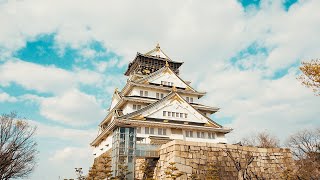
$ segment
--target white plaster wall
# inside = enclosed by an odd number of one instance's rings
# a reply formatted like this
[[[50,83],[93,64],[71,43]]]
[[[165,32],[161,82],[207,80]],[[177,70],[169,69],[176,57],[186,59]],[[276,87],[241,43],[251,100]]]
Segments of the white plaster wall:
[[[171,103],[168,100],[163,106],[159,106],[158,109],[153,109],[148,111],[150,112],[144,112],[143,115],[146,116],[153,118],[167,119],[170,120],[178,120],[190,122],[206,123],[207,121],[204,116],[200,114],[188,104],[186,103],[182,103],[180,104],[179,102],[175,101]],[[182,113],[188,113],[187,118],[173,117],[163,116],[163,111],[177,112]]]
[[[129,96],[140,96],[140,90],[144,91],[148,91],[148,95],[147,97],[157,98],[156,97],[156,93],[162,94],[160,93],[164,94],[165,97],[169,92],[167,91],[159,90],[155,91],[157,90],[146,89],[148,88],[142,88],[134,87],[130,93],[129,92]]]
[[[124,106],[122,110],[123,114],[127,114],[133,112],[133,105],[130,101],[130,103],[128,103]]]
[[[141,109],[142,108],[146,106],[146,104],[138,103],[129,102],[123,107],[122,111],[123,109],[123,114],[127,114],[137,110],[138,109],[134,110],[133,108],[133,104],[140,105],[141,105]]]
[[[131,96],[135,96],[133,95],[139,96],[140,94],[140,92],[141,88],[134,87],[128,95]]]
[[[129,96],[140,96],[140,90],[144,91],[148,91],[148,97],[156,98],[156,93],[159,93],[159,97],[161,93],[164,94],[164,97],[169,94],[169,91],[160,90],[156,90],[144,88],[134,87],[130,93],[129,92]],[[191,97],[193,98],[193,102],[196,103],[198,102],[198,97],[195,95],[190,95],[180,94],[180,96],[184,99],[186,99],[186,97]]]
[[[193,131],[193,137],[186,137],[186,131],[183,131],[184,139],[185,141],[200,142],[217,143],[227,143],[227,141],[225,137],[223,136],[225,135],[217,136],[217,134],[215,134],[215,138],[211,139],[208,138],[208,132],[205,132],[205,134],[204,138],[197,138],[197,131]]]
[[[172,135],[171,130],[169,127],[166,131],[167,135],[158,135],[158,128],[154,128],[154,134],[145,134],[145,127],[141,127],[141,132],[139,133],[137,133],[137,137],[142,137],[146,138],[144,143],[150,143],[149,135],[150,136],[168,137],[171,139],[176,139],[195,142],[199,142],[218,143],[227,143],[227,141],[223,134],[222,134],[219,136],[217,136],[216,134],[214,139],[209,139],[208,136],[208,132],[205,132],[205,134],[204,138],[197,138],[197,131],[193,131],[193,137],[186,137],[186,132],[187,131],[183,130],[183,134],[173,134]]]
[[[99,144],[99,146],[93,148],[93,154],[95,154],[94,157],[99,157],[99,156],[107,151],[112,148],[112,136],[111,134]]]
[[[195,95],[191,95],[179,94],[182,98],[186,100],[186,97],[190,97],[188,98],[192,97],[193,99],[193,103],[197,103],[198,101],[198,97]],[[189,101],[190,103],[190,100]]]
[[[171,139],[184,140],[184,135],[182,134],[171,134],[170,137]]]
[[[114,94],[112,100],[110,108],[111,111],[119,101],[121,99],[119,98]]]

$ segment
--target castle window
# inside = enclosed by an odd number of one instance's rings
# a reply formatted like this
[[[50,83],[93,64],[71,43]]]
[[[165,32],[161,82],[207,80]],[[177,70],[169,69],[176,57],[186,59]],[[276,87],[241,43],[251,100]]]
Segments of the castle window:
[[[145,127],[145,134],[149,134],[149,127]]]
[[[166,111],[163,111],[163,116],[166,116]]]
[[[133,104],[133,109],[136,110],[137,109],[136,104]]]
[[[186,114],[185,112],[185,118],[189,117],[188,116],[187,112]]]
[[[166,135],[166,129],[160,128],[158,128],[158,135]]]
[[[161,83],[162,85],[173,86],[173,82],[161,81]]]
[[[180,113],[180,118],[183,118],[183,113]]]
[[[148,97],[148,91],[144,91],[144,96],[147,97]]]
[[[179,114],[181,113],[176,112],[176,117],[179,117]]]
[[[154,128],[150,128],[150,134],[154,134]]]
[[[190,102],[193,103],[193,99],[194,98],[190,97]]]
[[[171,117],[171,112],[168,112],[168,116]]]
[[[189,102],[189,97],[186,97],[186,101]]]
[[[159,99],[159,93],[156,93],[156,98]]]
[[[144,91],[140,90],[140,96],[143,97],[143,92]]]
[[[214,133],[210,133],[209,131],[208,136],[209,139],[214,139],[215,138],[215,134]]]
[[[165,94],[161,93],[161,99],[165,96],[163,95]]]
[[[172,112],[172,117],[175,117],[175,112]]]
[[[137,133],[141,133],[141,127],[137,127]]]
[[[204,138],[205,135],[204,132],[197,132],[197,138]]]
[[[193,137],[193,131],[186,131],[186,137]]]

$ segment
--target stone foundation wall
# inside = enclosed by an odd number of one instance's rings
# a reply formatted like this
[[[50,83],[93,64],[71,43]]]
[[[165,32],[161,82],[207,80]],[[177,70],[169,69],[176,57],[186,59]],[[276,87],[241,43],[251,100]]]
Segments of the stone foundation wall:
[[[160,152],[160,158],[155,169],[156,172],[154,178],[157,179],[167,179],[164,171],[168,168],[169,162],[175,162],[175,166],[184,174],[179,179],[208,179],[209,166],[212,166],[216,174],[221,179],[240,179],[244,173],[244,169],[246,169],[252,180],[253,179],[281,179],[282,176],[285,170],[290,167],[293,163],[292,155],[289,149],[279,148],[263,148],[249,147],[233,145],[193,142],[188,142],[179,140],[175,140],[163,145],[162,146]],[[239,166],[242,169],[238,171],[234,162],[239,162]],[[254,160],[245,168],[248,163],[250,156]]]

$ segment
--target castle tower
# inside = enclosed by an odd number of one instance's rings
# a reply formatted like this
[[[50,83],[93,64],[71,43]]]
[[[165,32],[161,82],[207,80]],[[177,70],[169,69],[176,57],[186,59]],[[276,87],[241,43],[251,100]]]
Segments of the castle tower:
[[[115,90],[113,96],[109,112],[99,125],[100,133],[93,141],[90,145],[94,148],[94,156],[98,157],[102,154],[109,151],[112,155],[113,172],[116,176],[118,172],[118,167],[114,165],[124,163],[132,173],[129,175],[128,179],[134,179],[135,158],[159,158],[158,150],[161,145],[176,139],[187,141],[218,143],[226,143],[225,134],[229,133],[232,129],[223,127],[211,119],[210,115],[218,111],[220,108],[199,104],[197,101],[205,95],[205,92],[200,92],[191,87],[190,83],[183,80],[179,77],[179,69],[183,62],[173,61],[163,52],[158,44],[156,48],[144,54],[138,53],[133,61],[129,65],[125,73],[128,78],[127,82],[121,91]]]

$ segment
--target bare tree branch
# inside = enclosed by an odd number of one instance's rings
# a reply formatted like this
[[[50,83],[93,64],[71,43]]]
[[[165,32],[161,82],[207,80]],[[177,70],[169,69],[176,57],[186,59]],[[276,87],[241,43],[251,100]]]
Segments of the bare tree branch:
[[[37,145],[33,138],[36,128],[31,126],[26,122],[17,118],[17,116],[15,113],[0,115],[0,160],[0,180],[5,180],[13,178],[22,178],[26,177],[33,171],[36,164],[36,160],[35,157],[37,153],[36,147]]]

